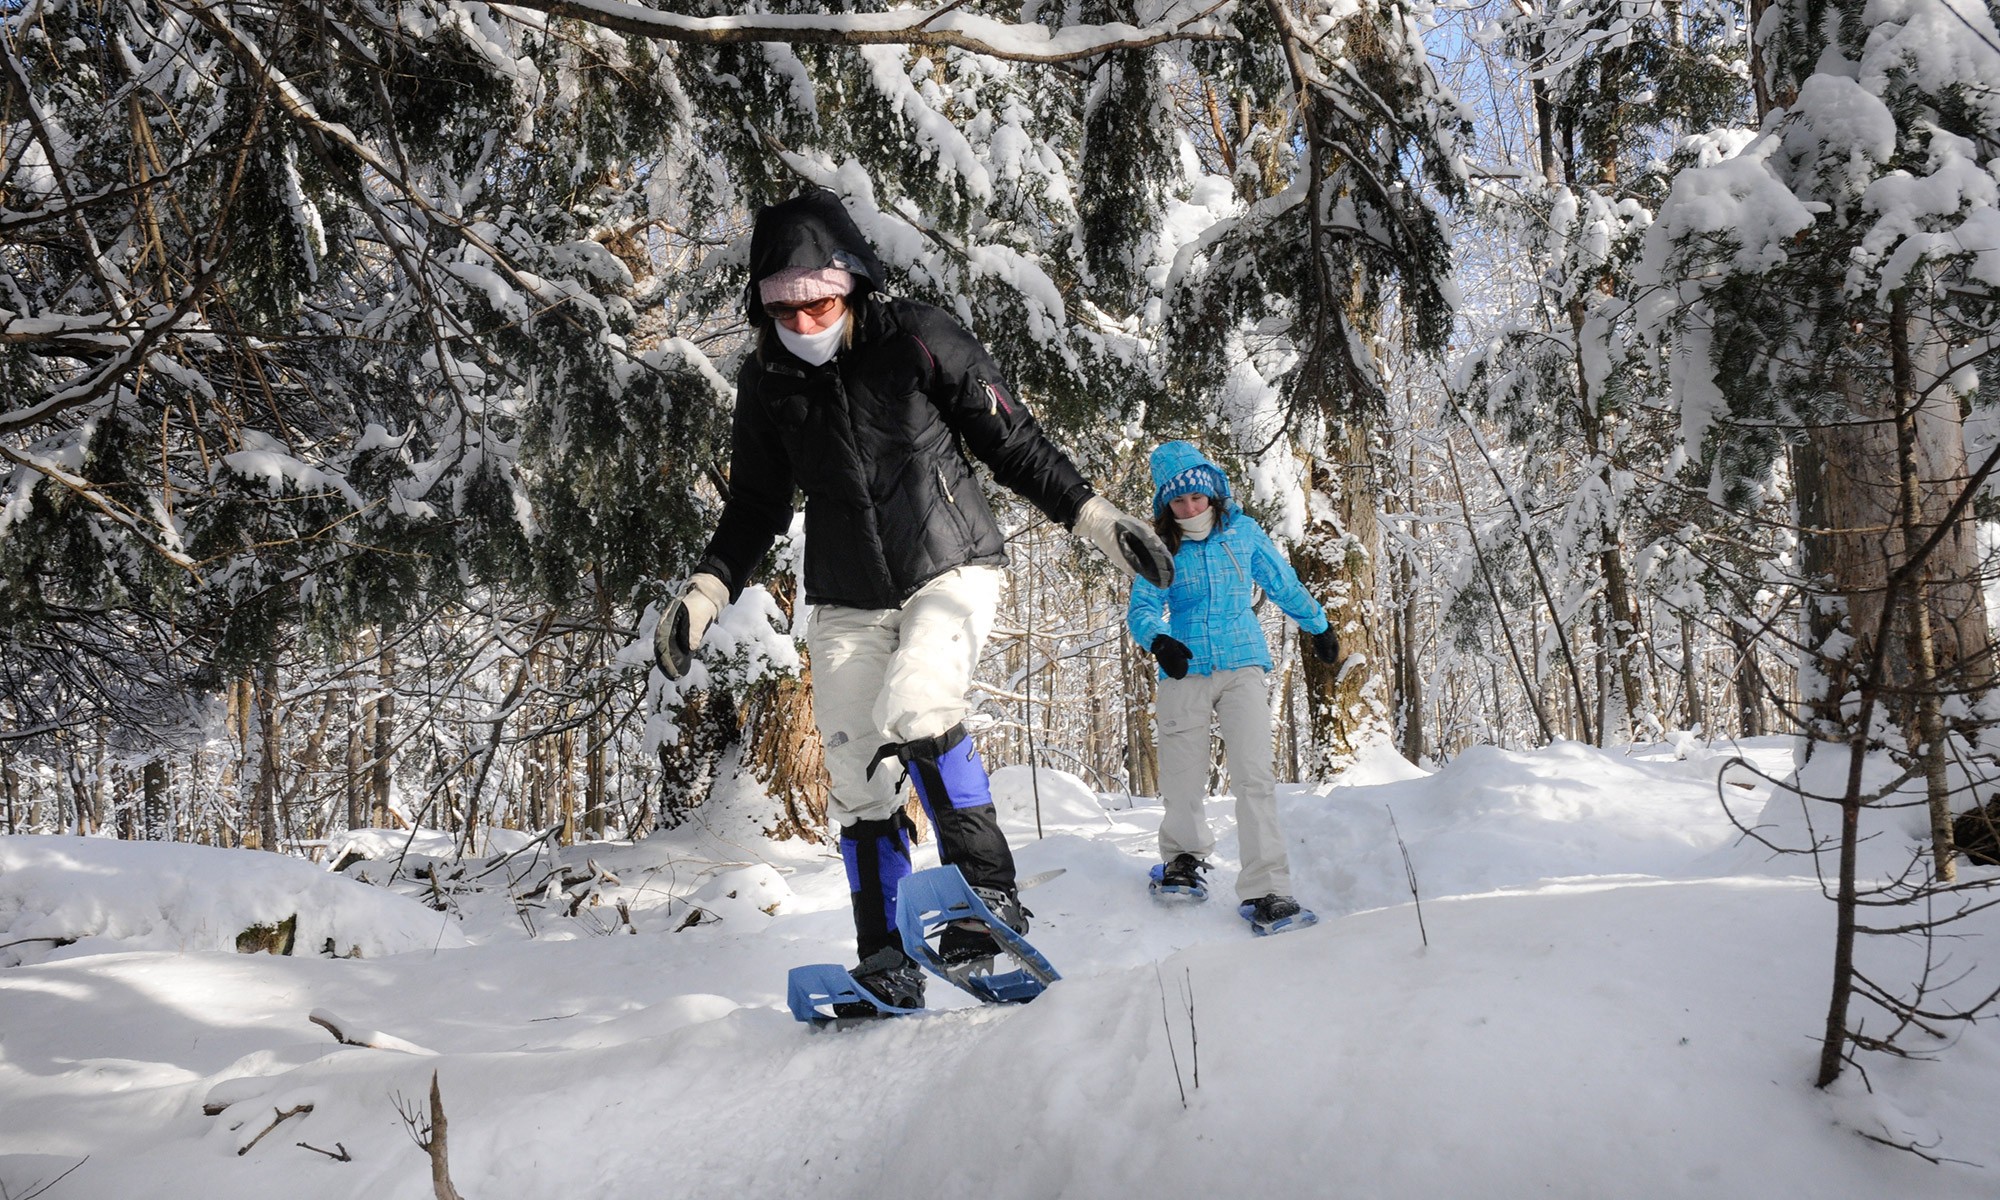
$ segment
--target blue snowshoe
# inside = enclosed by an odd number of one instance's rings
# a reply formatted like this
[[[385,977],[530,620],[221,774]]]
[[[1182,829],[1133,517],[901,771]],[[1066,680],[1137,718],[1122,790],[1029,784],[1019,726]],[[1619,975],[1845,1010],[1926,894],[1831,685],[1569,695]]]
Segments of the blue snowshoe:
[[[896,921],[906,952],[924,968],[983,1001],[991,1003],[1020,1003],[1033,999],[1060,976],[1044,956],[1021,935],[1026,923],[1016,897],[993,889],[973,889],[955,864],[915,872],[902,880],[898,891]],[[1005,954],[1019,965],[1014,971],[994,973],[996,952]]]
[[[1154,865],[1150,871],[1149,891],[1157,899],[1173,902],[1188,902],[1205,901],[1208,896],[1208,889],[1200,874],[1209,868],[1206,862],[1194,855],[1183,853],[1167,863]]]
[[[1249,922],[1255,935],[1264,936],[1310,926],[1317,922],[1316,914],[1300,905],[1290,896],[1267,895],[1256,900],[1242,902],[1239,906],[1239,915]]]
[[[853,1019],[847,1012],[857,1007],[871,1009],[880,1017],[900,1016],[922,1011],[921,1005],[914,1007],[901,1007],[889,1004],[859,984],[847,968],[833,962],[793,967],[788,974],[788,1007],[797,1020],[818,1025],[834,1024]]]
[[[906,1015],[923,1010],[923,978],[915,963],[895,948],[883,948],[852,970],[833,963],[813,964],[792,968],[788,975],[787,1002],[796,1020],[820,1026]]]

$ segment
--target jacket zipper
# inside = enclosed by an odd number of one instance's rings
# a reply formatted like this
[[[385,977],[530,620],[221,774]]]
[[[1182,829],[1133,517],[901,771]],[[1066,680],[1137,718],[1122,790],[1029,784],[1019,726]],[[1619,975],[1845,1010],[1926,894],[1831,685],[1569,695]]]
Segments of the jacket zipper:
[[[1238,575],[1240,581],[1249,582],[1240,563],[1232,551],[1225,542],[1222,547],[1230,559],[1233,567]]]
[[[955,506],[955,496],[940,466],[934,469],[947,501]]]

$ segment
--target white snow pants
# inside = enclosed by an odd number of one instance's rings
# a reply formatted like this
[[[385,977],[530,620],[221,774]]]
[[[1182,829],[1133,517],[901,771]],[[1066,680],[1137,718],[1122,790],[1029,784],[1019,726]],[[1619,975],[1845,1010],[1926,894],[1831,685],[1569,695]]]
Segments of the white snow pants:
[[[868,779],[868,768],[881,746],[937,736],[961,721],[968,710],[966,697],[982,648],[994,621],[1005,576],[997,566],[966,566],[938,575],[896,609],[867,609],[830,605],[815,606],[806,629],[813,679],[813,706],[831,785],[828,815],[837,826],[886,818],[900,806],[896,789],[901,766],[890,758]]]
[[[1236,891],[1241,901],[1292,893],[1287,856],[1277,822],[1273,762],[1273,723],[1265,672],[1254,666],[1179,679],[1160,679],[1155,707],[1159,734],[1159,771],[1164,813],[1158,842],[1163,862],[1184,852],[1206,858],[1215,843],[1205,812],[1205,793],[1211,758],[1210,721],[1213,714],[1227,750],[1228,773],[1234,793],[1241,865]]]

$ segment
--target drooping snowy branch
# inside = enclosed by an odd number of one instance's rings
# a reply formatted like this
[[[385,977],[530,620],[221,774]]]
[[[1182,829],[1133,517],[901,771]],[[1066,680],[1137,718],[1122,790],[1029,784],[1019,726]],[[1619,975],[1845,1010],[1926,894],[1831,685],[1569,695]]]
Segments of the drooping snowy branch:
[[[1054,28],[1032,23],[1011,23],[962,11],[957,3],[922,10],[900,9],[880,13],[748,14],[702,17],[671,13],[620,0],[520,0],[507,6],[571,18],[635,36],[686,44],[901,45],[965,50],[1006,61],[1040,63],[1072,62],[1122,50],[1141,49],[1175,42],[1220,40],[1231,36],[1226,19],[1239,0],[1219,0],[1206,4],[1176,1],[1145,24],[1078,24]]]

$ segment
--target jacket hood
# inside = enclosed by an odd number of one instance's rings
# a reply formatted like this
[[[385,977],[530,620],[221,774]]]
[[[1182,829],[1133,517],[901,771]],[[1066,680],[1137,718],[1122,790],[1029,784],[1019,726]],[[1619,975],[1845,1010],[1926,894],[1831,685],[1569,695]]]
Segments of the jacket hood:
[[[1154,510],[1156,514],[1166,509],[1170,501],[1178,496],[1198,492],[1220,497],[1226,506],[1233,506],[1233,497],[1224,473],[1192,443],[1185,441],[1169,441],[1156,448],[1149,460],[1151,476],[1155,485]]]
[[[750,276],[744,294],[745,311],[754,327],[769,324],[759,297],[759,283],[769,276],[786,269],[798,267],[813,269],[836,267],[849,271],[855,278],[855,297],[880,288],[883,280],[882,264],[834,191],[815,188],[789,200],[760,209],[755,217],[750,246]]]

